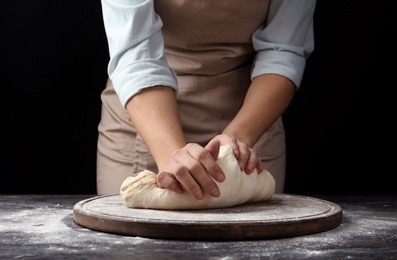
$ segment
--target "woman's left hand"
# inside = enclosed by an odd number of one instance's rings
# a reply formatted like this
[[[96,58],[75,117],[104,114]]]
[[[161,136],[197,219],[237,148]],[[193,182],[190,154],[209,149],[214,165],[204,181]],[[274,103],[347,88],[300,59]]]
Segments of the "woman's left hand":
[[[226,134],[220,134],[213,138],[215,139],[219,139],[222,145],[230,145],[241,169],[245,171],[248,174],[252,173],[256,168],[259,174],[263,171],[263,167],[261,162],[258,157],[256,151],[241,140],[234,136]]]

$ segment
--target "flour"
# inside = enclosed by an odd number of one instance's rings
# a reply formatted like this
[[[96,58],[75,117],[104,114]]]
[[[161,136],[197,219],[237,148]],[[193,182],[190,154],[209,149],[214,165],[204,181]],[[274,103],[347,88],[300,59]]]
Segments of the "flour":
[[[262,240],[227,241],[198,241],[155,239],[117,235],[95,231],[81,227],[74,223],[72,213],[73,204],[90,196],[53,196],[39,195],[13,196],[7,195],[0,197],[1,212],[0,217],[0,259],[123,259],[211,259],[215,260],[224,259],[394,259],[397,254],[397,216],[396,212],[397,198],[388,200],[387,205],[373,205],[361,200],[341,203],[344,209],[343,222],[339,227],[325,232],[290,238]]]
[[[13,212],[6,212],[1,216],[0,227],[0,234],[4,233],[5,235],[0,235],[0,240],[3,244],[12,243],[16,240],[24,240],[26,244],[49,244],[48,250],[59,251],[68,250],[70,254],[70,246],[83,243],[88,243],[87,248],[92,248],[92,250],[98,250],[98,247],[105,248],[99,243],[92,243],[92,236],[96,236],[101,237],[101,241],[111,244],[122,245],[126,243],[131,244],[127,237],[100,233],[81,227],[74,223],[71,209],[57,209],[57,206],[53,207],[44,206],[26,210],[21,210]],[[134,244],[139,244],[145,242],[145,238],[134,239]],[[7,237],[13,237],[9,241]]]

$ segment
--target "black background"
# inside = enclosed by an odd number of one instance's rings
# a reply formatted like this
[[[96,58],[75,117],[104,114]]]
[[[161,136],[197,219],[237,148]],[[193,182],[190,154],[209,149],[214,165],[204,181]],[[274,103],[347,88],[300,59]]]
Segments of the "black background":
[[[97,127],[100,119],[100,94],[104,87],[107,78],[106,69],[109,56],[99,0],[69,1],[64,0],[0,1],[1,56],[0,60],[1,86],[0,99],[1,124],[0,131],[0,194],[92,194],[96,192],[95,180]],[[395,194],[395,153],[394,139],[395,129],[394,97],[396,66],[396,1],[318,1],[314,20],[315,32],[315,51],[309,59],[301,88],[284,116],[287,138],[288,160],[285,192],[296,194]]]

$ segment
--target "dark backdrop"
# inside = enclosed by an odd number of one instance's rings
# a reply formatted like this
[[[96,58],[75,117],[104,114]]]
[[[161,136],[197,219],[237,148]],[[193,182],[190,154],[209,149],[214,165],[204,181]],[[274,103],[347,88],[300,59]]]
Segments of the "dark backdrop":
[[[52,193],[81,194],[95,194],[95,167],[97,128],[100,116],[100,94],[105,85],[108,53],[99,0],[70,1],[62,0],[42,0],[34,1],[0,1],[1,54],[0,61],[1,85],[0,108],[1,116],[0,141],[1,157],[0,194],[48,194]],[[309,59],[301,88],[284,116],[287,136],[288,161],[287,165],[286,192],[297,194],[395,194],[394,170],[394,98],[392,90],[395,86],[395,63],[396,1],[318,1],[315,17],[315,51]]]

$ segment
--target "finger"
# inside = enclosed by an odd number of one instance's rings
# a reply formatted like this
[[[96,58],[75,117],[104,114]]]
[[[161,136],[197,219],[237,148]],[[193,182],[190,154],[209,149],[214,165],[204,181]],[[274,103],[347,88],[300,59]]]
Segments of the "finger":
[[[249,153],[249,157],[245,167],[244,171],[248,174],[252,173],[256,168],[258,165],[258,161],[259,161],[256,153],[255,150],[251,149],[248,149]]]
[[[214,179],[210,178],[207,172],[202,173],[197,171],[191,171],[191,175],[194,179],[204,190],[207,193],[213,197],[219,197],[220,195],[220,191],[217,185],[213,180]]]
[[[232,149],[234,155],[237,160],[239,159],[241,155],[240,153],[240,149],[238,144],[238,140],[235,138],[234,137],[230,143],[228,143],[229,145]]]
[[[229,135],[223,134],[216,136],[215,138],[220,140],[220,145],[229,145],[231,148],[236,159],[238,159],[239,155],[239,148],[237,142],[237,138],[234,137]]]
[[[258,163],[256,168],[258,173],[262,173],[263,171],[263,166],[261,160],[260,161],[258,157]]]
[[[204,167],[207,171],[215,180],[219,182],[223,182],[225,179],[225,175],[222,169],[216,162],[216,159],[217,161],[219,155],[219,151],[221,143],[219,139],[215,138],[209,142],[205,148],[208,152],[209,151],[213,159],[213,160],[203,155],[203,159],[197,158],[203,165]],[[199,157],[202,156],[199,153]]]
[[[173,165],[172,168],[168,168],[168,171],[173,173],[174,178],[193,196],[197,199],[204,199],[203,186],[204,185],[209,182],[214,182],[213,186],[216,186],[215,182],[212,179],[207,173],[205,169],[200,162],[195,159],[189,152],[189,150],[200,150],[205,152],[208,157],[212,158],[208,151],[207,151],[202,147],[196,144],[189,144],[185,149],[176,151],[173,155],[173,159],[176,164]]]
[[[188,192],[194,197],[199,200],[203,199],[204,195],[202,190],[200,186],[191,174],[186,168],[181,169],[180,171],[176,171],[174,176],[177,180],[186,190]]]
[[[237,158],[239,166],[241,170],[245,170],[250,156],[250,152],[248,148],[244,143],[240,142],[238,143],[239,147],[239,157]],[[255,165],[256,167],[256,162]]]
[[[173,175],[163,171],[163,172],[158,173],[156,178],[157,182],[157,186],[160,188],[164,188],[180,194],[184,193],[184,191],[183,187],[179,182]]]
[[[217,181],[222,183],[225,179],[225,175],[222,169],[216,162],[219,152],[220,145],[220,141],[216,139],[212,139],[209,143],[204,149],[197,145],[188,150],[189,153],[203,167],[205,171]],[[205,183],[199,183],[206,186],[209,180],[211,184],[213,183],[216,185],[211,178],[204,178]],[[213,152],[207,151],[207,146]],[[193,168],[191,172],[198,173]],[[197,165],[197,169],[198,167],[200,165]],[[213,156],[216,155],[216,157]]]
[[[209,194],[214,197],[219,197],[220,193],[219,189],[217,185],[211,176],[216,180],[223,181],[225,177],[221,167],[218,165],[208,150],[204,149],[199,146],[193,146],[188,151],[191,156],[194,160],[189,163],[185,163],[188,167],[189,171],[191,175],[198,184]]]
[[[214,160],[217,160],[219,153],[220,144],[220,140],[216,138],[214,139],[213,139],[206,145],[205,149],[210,152]]]

